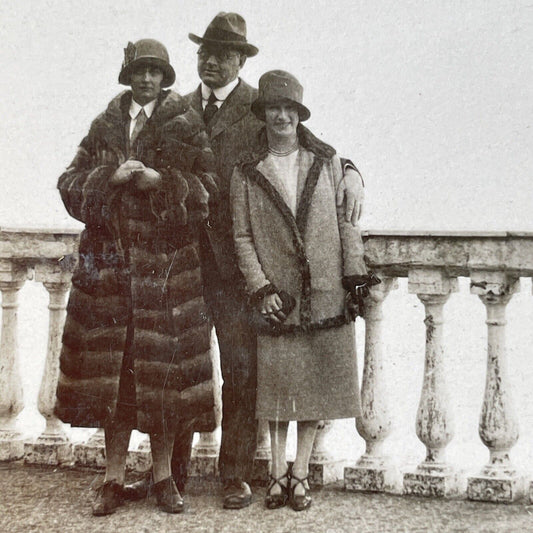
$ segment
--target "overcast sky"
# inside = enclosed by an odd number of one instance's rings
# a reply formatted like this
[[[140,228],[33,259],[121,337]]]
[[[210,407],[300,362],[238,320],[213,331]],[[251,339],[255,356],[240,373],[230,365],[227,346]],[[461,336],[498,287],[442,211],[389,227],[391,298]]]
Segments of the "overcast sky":
[[[246,63],[241,76],[255,86],[261,73],[277,67],[294,73],[304,85],[304,101],[311,110],[310,129],[356,163],[365,177],[367,201],[362,225],[367,229],[420,229],[533,230],[532,162],[533,8],[531,1],[355,1],[224,1],[172,0],[142,1],[2,0],[0,7],[0,95],[0,122],[2,166],[0,173],[0,226],[74,226],[59,200],[55,187],[59,175],[71,160],[92,119],[106,107],[108,101],[123,88],[116,82],[127,43],[145,37],[157,38],[167,45],[177,74],[176,90],[184,94],[197,86],[196,48],[187,36],[190,31],[202,35],[211,19],[221,10],[240,12],[248,21],[248,40],[259,47],[260,53]]]

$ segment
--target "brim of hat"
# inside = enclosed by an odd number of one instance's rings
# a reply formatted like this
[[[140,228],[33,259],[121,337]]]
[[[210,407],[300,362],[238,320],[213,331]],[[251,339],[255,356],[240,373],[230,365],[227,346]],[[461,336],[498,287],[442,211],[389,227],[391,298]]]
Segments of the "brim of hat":
[[[249,57],[253,57],[259,52],[258,48],[248,43],[239,41],[226,41],[210,39],[205,39],[189,32],[188,36],[190,40],[199,45],[203,44],[216,46],[217,45],[235,49],[244,53]]]
[[[170,86],[175,82],[176,76],[174,69],[170,64],[158,57],[144,56],[134,60],[122,69],[119,75],[119,83],[128,86],[131,84],[131,75],[134,69],[143,64],[150,64],[162,70],[164,76],[161,86],[164,88]]]
[[[310,111],[307,107],[300,103],[290,99],[286,98],[285,99],[274,101],[265,101],[261,99],[255,100],[251,105],[251,110],[259,120],[265,121],[265,107],[268,103],[270,105],[282,102],[287,102],[292,104],[296,106],[298,110],[299,117],[300,123],[309,119],[311,115]]]

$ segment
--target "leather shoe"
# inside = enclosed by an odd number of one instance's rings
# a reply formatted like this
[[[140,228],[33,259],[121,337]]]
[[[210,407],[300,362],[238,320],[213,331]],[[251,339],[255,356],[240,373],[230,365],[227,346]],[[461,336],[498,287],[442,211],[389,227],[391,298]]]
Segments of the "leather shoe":
[[[249,485],[245,482],[237,479],[227,482],[224,488],[224,496],[223,507],[226,509],[241,509],[250,505],[252,501],[252,493]]]
[[[147,498],[149,494],[151,483],[151,476],[149,473],[140,479],[135,482],[125,485],[123,489],[123,499],[131,501],[135,501]]]
[[[123,487],[114,481],[108,481],[101,485],[97,491],[96,497],[92,505],[92,514],[95,516],[103,516],[111,514],[123,503],[122,496],[122,491]]]
[[[184,501],[180,494],[172,477],[171,476],[153,485],[153,491],[157,499],[158,508],[163,511],[169,513],[180,513],[184,511]]]

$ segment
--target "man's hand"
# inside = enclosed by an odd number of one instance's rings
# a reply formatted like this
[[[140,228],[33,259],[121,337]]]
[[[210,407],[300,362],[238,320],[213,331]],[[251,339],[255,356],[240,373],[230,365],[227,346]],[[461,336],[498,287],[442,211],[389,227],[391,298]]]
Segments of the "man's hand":
[[[120,165],[111,177],[110,182],[114,185],[121,185],[128,182],[133,178],[135,173],[143,171],[146,168],[142,162],[135,160],[128,160]]]
[[[280,323],[286,319],[286,315],[283,313],[281,311],[283,304],[282,300],[277,293],[271,294],[265,296],[260,304],[259,308],[261,313],[264,317],[269,319],[275,322]]]
[[[133,172],[134,175],[135,185],[139,190],[144,191],[154,189],[158,187],[161,181],[161,175],[157,171],[153,169],[145,166],[142,170]]]
[[[342,206],[345,199],[345,216],[346,220],[351,222],[354,226],[358,223],[362,212],[362,207],[364,200],[364,190],[362,176],[352,168],[347,168],[344,173],[344,175],[337,189],[336,196],[336,201],[338,206]]]

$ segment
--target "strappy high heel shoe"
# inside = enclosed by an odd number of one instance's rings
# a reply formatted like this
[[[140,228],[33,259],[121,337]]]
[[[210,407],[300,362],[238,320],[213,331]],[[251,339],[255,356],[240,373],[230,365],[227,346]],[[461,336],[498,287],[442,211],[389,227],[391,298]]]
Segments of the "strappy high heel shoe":
[[[312,502],[312,498],[308,493],[309,489],[306,487],[305,482],[308,482],[308,475],[301,479],[296,476],[292,473],[290,480],[289,499],[289,503],[293,510],[298,511],[305,510],[309,508]],[[300,484],[304,489],[304,494],[300,495],[295,495],[295,488]],[[293,486],[292,482],[294,479],[296,482]]]
[[[282,507],[286,505],[288,500],[288,493],[290,481],[289,471],[288,470],[285,474],[277,478],[270,475],[270,482],[267,488],[267,492],[265,498],[265,506],[269,509],[276,509]],[[281,494],[271,494],[271,489],[277,485],[281,488]],[[286,479],[286,484],[281,483],[282,479]]]

